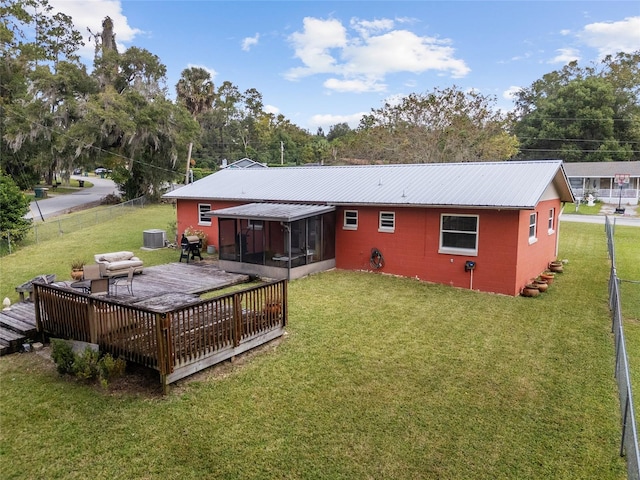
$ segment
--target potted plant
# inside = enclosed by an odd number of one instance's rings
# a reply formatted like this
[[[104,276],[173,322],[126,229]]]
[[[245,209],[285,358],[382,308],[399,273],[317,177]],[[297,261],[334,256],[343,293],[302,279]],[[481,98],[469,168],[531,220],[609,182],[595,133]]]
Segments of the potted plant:
[[[76,259],[71,262],[71,277],[75,280],[79,280],[83,278],[83,268],[85,263],[84,260],[80,259]]]
[[[562,261],[551,261],[549,265],[549,271],[554,272],[558,273],[563,272],[563,265]]]
[[[548,282],[540,277],[538,277],[533,283],[537,286],[541,294],[548,290]]]
[[[529,297],[534,297],[538,296],[540,292],[539,288],[536,284],[532,283],[530,283],[525,285],[522,291],[522,296]]]
[[[541,273],[540,277],[541,279],[546,281],[549,286],[553,283],[555,276],[554,272],[549,271],[545,271]]]

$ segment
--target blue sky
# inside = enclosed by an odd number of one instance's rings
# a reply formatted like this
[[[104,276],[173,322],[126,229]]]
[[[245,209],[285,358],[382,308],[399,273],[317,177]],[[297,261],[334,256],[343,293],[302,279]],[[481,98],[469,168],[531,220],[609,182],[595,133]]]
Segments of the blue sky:
[[[314,134],[319,126],[327,133],[331,125],[345,121],[355,128],[363,114],[410,93],[422,93],[455,85],[462,89],[474,89],[485,95],[495,95],[499,108],[512,109],[511,93],[575,59],[586,65],[616,51],[640,51],[640,1],[318,1],[112,0],[50,0],[51,6],[72,16],[79,31],[88,39],[87,27],[96,32],[101,30],[101,22],[108,14],[114,21],[117,42],[121,51],[131,46],[143,48],[158,56],[167,67],[167,86],[172,97],[183,69],[196,66],[209,70],[216,87],[228,80],[242,91],[253,87],[262,93],[266,110],[285,115],[289,120]],[[93,46],[88,44],[83,51],[89,65],[93,56]]]

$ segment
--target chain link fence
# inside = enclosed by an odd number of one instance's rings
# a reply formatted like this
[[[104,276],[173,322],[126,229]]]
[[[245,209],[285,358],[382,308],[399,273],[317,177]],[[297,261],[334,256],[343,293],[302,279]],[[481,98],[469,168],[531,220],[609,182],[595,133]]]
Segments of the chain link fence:
[[[140,197],[135,199],[115,205],[92,209],[91,212],[79,213],[68,216],[52,218],[42,222],[35,222],[30,225],[25,233],[21,232],[4,231],[0,232],[0,252],[4,255],[12,253],[18,247],[41,243],[104,222],[129,212],[133,209],[143,208],[147,202],[145,197]],[[16,242],[19,237],[20,241]]]
[[[616,351],[615,374],[618,383],[620,404],[622,417],[622,434],[620,450],[621,456],[626,456],[628,480],[640,480],[640,449],[638,441],[637,425],[635,419],[629,364],[626,350],[621,303],[620,280],[617,275],[615,252],[614,234],[615,224],[611,222],[607,216],[605,222],[609,255],[611,263],[611,269],[609,283],[609,299],[612,316],[612,333],[614,334]]]

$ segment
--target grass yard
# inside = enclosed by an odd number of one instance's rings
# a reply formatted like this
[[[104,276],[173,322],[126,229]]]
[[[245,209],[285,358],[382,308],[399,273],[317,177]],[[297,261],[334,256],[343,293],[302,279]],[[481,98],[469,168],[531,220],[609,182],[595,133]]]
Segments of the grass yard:
[[[621,280],[622,310],[624,318],[624,327],[627,352],[630,364],[630,373],[634,395],[636,418],[636,422],[640,421],[640,232],[640,228],[616,226],[614,238],[616,246],[616,259],[618,275]]]
[[[257,353],[205,371],[175,387],[167,397],[100,389],[57,376],[51,361],[36,352],[0,358],[0,474],[1,478],[188,479],[217,478],[438,479],[625,479],[625,461],[618,455],[621,430],[607,299],[608,260],[603,226],[563,222],[560,256],[570,261],[546,294],[531,299],[478,293],[377,274],[333,271],[290,282],[288,335]],[[141,244],[144,228],[163,228],[171,219],[144,208],[145,217],[115,219],[117,240],[106,239],[104,231],[65,239],[65,243],[93,251],[129,249]],[[22,277],[50,271],[55,258],[65,257],[54,268],[67,276],[69,254],[55,243],[31,252],[34,268],[21,267]],[[162,252],[139,252],[148,263],[160,263]]]

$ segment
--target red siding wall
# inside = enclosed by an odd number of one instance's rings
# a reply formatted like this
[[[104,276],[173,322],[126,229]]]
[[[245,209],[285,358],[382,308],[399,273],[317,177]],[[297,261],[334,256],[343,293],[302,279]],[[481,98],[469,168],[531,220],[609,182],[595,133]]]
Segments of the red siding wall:
[[[182,233],[189,227],[204,231],[207,235],[207,245],[215,245],[217,250],[219,249],[218,240],[218,224],[215,218],[212,221],[210,226],[199,224],[199,217],[198,204],[210,204],[212,210],[236,206],[242,203],[237,202],[216,202],[209,200],[184,200],[178,199],[176,208],[177,212],[177,232],[178,236],[177,241],[179,244]]]
[[[523,227],[519,230],[517,267],[517,284],[521,287],[547,268],[549,262],[555,259],[556,253],[558,226],[558,216],[561,206],[558,200],[541,201],[536,208],[537,218],[537,227],[536,240],[533,244],[529,242],[529,215],[534,211],[520,211],[520,222]],[[552,207],[554,210],[553,230],[550,234],[548,226],[549,212]]]
[[[358,230],[343,230],[344,208],[336,208],[336,268],[350,270],[374,270],[369,263],[372,248],[378,248],[384,256],[385,266],[379,272],[417,278],[421,280],[464,288],[510,295],[518,295],[522,287],[546,268],[548,262],[556,258],[557,216],[560,210],[560,200],[541,201],[536,210],[538,215],[537,242],[529,244],[529,215],[532,211],[416,208],[405,207],[391,208],[355,207],[346,210],[358,210]],[[438,253],[440,238],[440,218],[442,213],[475,215],[479,218],[478,256],[444,254]],[[179,236],[189,226],[204,230],[208,236],[208,243],[219,247],[217,221],[213,221],[211,226],[198,225],[198,203],[210,203],[213,210],[235,206],[240,203],[188,200],[178,200],[177,205],[178,231]],[[395,232],[389,233],[378,231],[379,214],[380,210],[395,212]],[[554,232],[549,235],[547,222],[550,208],[555,208]],[[464,268],[467,259],[477,263],[472,277]]]
[[[384,255],[385,265],[380,271],[458,287],[510,295],[517,295],[524,284],[540,273],[555,254],[555,233],[549,236],[547,229],[548,209],[553,207],[559,212],[559,201],[541,203],[538,218],[538,242],[532,245],[528,243],[529,212],[485,210],[397,208],[393,209],[365,207],[353,208],[358,211],[358,230],[346,230],[342,228],[344,209],[337,209],[336,231],[336,268],[359,270],[373,270],[369,262],[371,251],[375,246]],[[440,218],[442,213],[479,215],[478,256],[473,256],[438,253],[440,238]],[[394,233],[378,232],[379,211],[395,211],[396,225]],[[477,263],[472,277],[464,268],[467,259]]]

